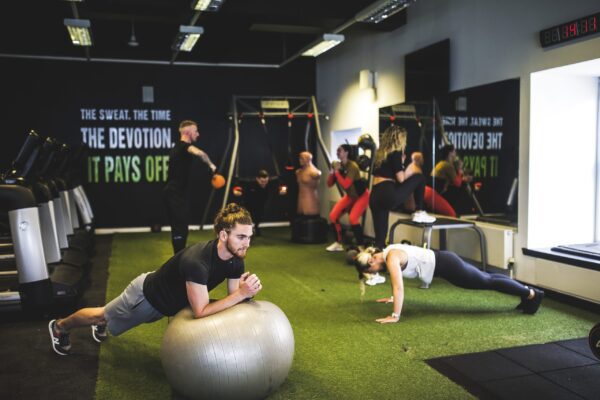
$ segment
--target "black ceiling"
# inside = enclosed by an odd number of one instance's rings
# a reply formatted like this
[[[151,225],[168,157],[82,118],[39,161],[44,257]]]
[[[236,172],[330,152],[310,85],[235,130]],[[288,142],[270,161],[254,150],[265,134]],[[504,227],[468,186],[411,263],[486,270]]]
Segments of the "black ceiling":
[[[73,3],[65,0],[31,1],[10,2],[10,11],[5,4],[0,17],[0,55],[67,57],[99,59],[139,60],[169,62],[264,64],[279,65],[313,41],[321,34],[329,32],[347,22],[375,0],[226,0],[219,12],[201,12],[195,25],[204,27],[204,33],[191,53],[179,52],[175,58],[171,47],[180,25],[189,25],[196,13],[191,7],[191,0],[88,0]],[[63,22],[64,18],[74,18],[73,4],[80,19],[90,19],[93,42],[93,46],[88,49],[72,45]],[[384,25],[376,26],[355,22],[341,33],[347,36],[366,30],[391,30],[405,23],[406,13],[402,12],[387,20]],[[128,45],[132,32],[132,23],[139,46],[133,47]]]

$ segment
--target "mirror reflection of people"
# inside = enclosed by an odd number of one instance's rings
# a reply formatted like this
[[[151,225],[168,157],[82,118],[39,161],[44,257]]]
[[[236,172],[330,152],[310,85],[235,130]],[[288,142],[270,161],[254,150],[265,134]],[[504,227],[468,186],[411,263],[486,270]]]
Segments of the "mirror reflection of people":
[[[214,175],[216,167],[205,152],[192,144],[199,138],[198,128],[196,122],[189,120],[183,120],[179,126],[180,138],[171,150],[169,156],[169,164],[167,182],[163,192],[163,197],[167,211],[167,215],[171,228],[171,237],[174,254],[185,248],[188,234],[189,212],[189,207],[187,197],[188,184],[193,157],[198,157],[205,163]]]
[[[467,192],[462,189],[463,183],[472,181],[472,176],[464,173],[462,160],[458,159],[454,145],[448,144],[442,147],[440,151],[441,159],[436,165],[432,173],[432,178],[434,182],[433,187],[427,187],[425,193],[425,200],[427,207],[437,213],[453,217],[457,217],[456,208],[469,201],[467,197]]]
[[[283,195],[287,194],[287,188],[283,185],[277,185],[276,180],[272,180],[266,170],[260,169],[252,182],[243,182],[233,188],[233,195],[237,198],[241,199],[243,204],[251,214],[254,222],[254,236],[261,236],[260,224],[263,221],[265,206],[272,191],[277,190],[279,195]]]
[[[302,217],[313,217],[318,216],[320,212],[318,188],[321,176],[321,172],[312,162],[313,157],[311,153],[307,151],[304,151],[299,154],[299,161],[300,167],[296,171],[296,175],[298,186],[298,193],[297,214]]]
[[[361,177],[358,164],[354,160],[348,159],[351,151],[351,146],[347,144],[343,144],[337,148],[337,154],[339,161],[332,164],[327,181],[327,186],[332,187],[336,182],[344,189],[345,193],[341,199],[335,204],[330,213],[329,218],[335,237],[335,241],[325,249],[328,251],[343,251],[344,249],[342,242],[342,231],[339,219],[343,213],[348,212],[351,227],[357,246],[363,245],[363,230],[361,224],[360,219],[368,207],[369,199],[369,193],[366,180]]]
[[[421,174],[415,174],[407,178],[405,174],[405,151],[407,143],[407,133],[406,129],[397,125],[392,125],[383,132],[380,139],[380,145],[376,152],[373,175],[373,185],[369,204],[372,212],[375,235],[375,245],[383,249],[385,245],[388,229],[389,212],[403,205],[410,195],[414,193],[416,211],[413,215],[413,221],[423,223],[431,223],[435,221],[434,217],[430,216],[425,212],[423,199],[425,186],[425,177]]]
[[[388,298],[377,299],[381,303],[393,303],[393,310],[391,315],[375,320],[380,323],[394,323],[399,321],[404,303],[404,278],[418,278],[429,286],[434,276],[443,278],[456,286],[467,289],[484,290],[492,290],[520,297],[522,302],[516,307],[527,314],[536,314],[544,295],[543,291],[528,287],[505,275],[494,273],[487,273],[464,261],[455,253],[448,251],[437,251],[415,246],[400,244],[394,244],[387,247],[382,251],[372,247],[366,249],[358,254],[355,259],[355,265],[361,279],[364,273],[376,273],[388,271],[393,295]]]

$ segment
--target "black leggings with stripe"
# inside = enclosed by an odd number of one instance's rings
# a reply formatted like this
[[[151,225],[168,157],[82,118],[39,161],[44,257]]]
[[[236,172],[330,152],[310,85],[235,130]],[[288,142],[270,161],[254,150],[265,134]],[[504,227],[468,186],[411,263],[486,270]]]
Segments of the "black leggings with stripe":
[[[466,289],[494,290],[500,292],[525,298],[530,294],[529,288],[505,275],[501,274],[484,272],[463,260],[453,252],[445,251],[434,251],[436,262],[434,276],[442,277],[454,285]]]

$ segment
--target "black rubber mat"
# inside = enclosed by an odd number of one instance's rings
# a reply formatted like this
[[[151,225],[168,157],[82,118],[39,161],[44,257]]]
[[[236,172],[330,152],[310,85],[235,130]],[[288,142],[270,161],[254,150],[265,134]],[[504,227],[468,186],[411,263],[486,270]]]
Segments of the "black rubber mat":
[[[600,363],[587,366],[567,369],[543,373],[542,376],[577,394],[586,399],[600,399]]]
[[[451,356],[427,360],[428,364],[478,397],[484,399],[530,399],[534,398],[553,399],[600,399],[600,360],[596,359],[589,349],[586,338],[536,345],[524,346],[478,353]]]
[[[597,361],[554,343],[535,345],[498,350],[496,352],[521,365],[535,373],[578,367],[596,363]]]
[[[90,329],[82,329],[72,332],[71,339],[73,346],[72,354],[68,356],[59,356],[52,351],[48,328],[49,319],[66,316],[77,308],[104,305],[108,272],[108,262],[111,250],[112,236],[97,236],[95,242],[95,255],[92,260],[92,268],[90,272],[91,284],[76,306],[56,311],[46,316],[28,316],[18,312],[4,313],[0,314],[0,393],[0,399],[23,400],[33,399],[90,400],[94,399],[98,368],[99,344],[93,341]]]

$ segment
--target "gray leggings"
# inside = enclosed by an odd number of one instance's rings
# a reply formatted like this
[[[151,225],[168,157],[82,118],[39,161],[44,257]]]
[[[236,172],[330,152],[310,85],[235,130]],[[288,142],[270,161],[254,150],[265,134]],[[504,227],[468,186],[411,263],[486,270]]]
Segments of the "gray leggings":
[[[434,251],[436,262],[434,276],[442,277],[454,285],[466,289],[471,289],[492,290],[525,298],[530,294],[529,288],[517,281],[505,275],[500,274],[483,272],[472,265],[463,260],[453,252],[445,251]]]

